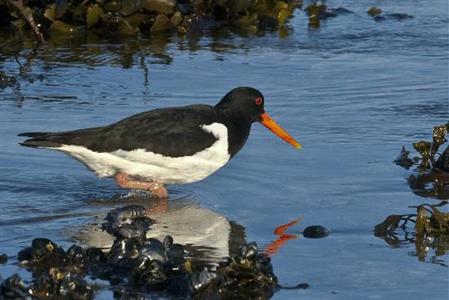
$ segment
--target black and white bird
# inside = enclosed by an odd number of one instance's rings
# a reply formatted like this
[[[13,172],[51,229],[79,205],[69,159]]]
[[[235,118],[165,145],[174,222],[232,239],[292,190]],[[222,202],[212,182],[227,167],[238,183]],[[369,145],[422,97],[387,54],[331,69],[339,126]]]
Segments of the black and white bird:
[[[56,150],[64,152],[82,162],[100,177],[115,177],[117,184],[123,188],[150,190],[155,197],[165,198],[169,195],[163,184],[183,184],[199,181],[210,175],[222,167],[243,147],[250,133],[251,125],[255,122],[260,122],[282,139],[298,149],[302,146],[268,116],[264,109],[264,97],[258,90],[248,87],[238,87],[229,92],[214,106],[200,104],[187,106],[157,109],[137,114],[107,126],[60,132],[31,132],[18,134],[30,138],[20,144],[24,146]]]

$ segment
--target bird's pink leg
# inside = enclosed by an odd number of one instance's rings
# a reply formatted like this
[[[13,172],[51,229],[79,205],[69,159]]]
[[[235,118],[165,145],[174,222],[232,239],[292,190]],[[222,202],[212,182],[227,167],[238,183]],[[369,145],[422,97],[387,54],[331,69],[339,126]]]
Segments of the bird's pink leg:
[[[116,183],[122,188],[133,189],[147,190],[151,192],[154,197],[159,198],[168,198],[168,191],[161,182],[155,181],[142,181],[136,180],[132,178],[127,174],[122,172],[118,172],[115,176]]]

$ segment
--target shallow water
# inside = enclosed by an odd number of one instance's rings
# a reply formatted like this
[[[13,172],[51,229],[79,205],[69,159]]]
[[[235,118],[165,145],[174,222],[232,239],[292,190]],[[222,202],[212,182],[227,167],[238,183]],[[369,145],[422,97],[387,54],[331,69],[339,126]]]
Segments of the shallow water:
[[[60,131],[107,124],[138,112],[159,107],[204,103],[213,105],[232,87],[245,85],[259,88],[266,96],[266,110],[305,146],[299,152],[275,137],[263,127],[256,124],[245,147],[227,166],[205,180],[194,184],[168,187],[172,197],[169,206],[176,206],[178,202],[211,211],[242,226],[239,235],[265,246],[277,238],[272,232],[276,226],[300,217],[302,221],[288,232],[299,237],[287,242],[273,257],[274,271],[283,285],[307,282],[311,287],[306,290],[282,290],[275,294],[274,299],[345,299],[378,298],[443,299],[448,297],[448,254],[435,257],[432,251],[424,263],[416,257],[414,243],[394,248],[372,234],[374,227],[389,215],[412,213],[410,206],[424,203],[437,204],[437,199],[425,199],[412,193],[406,180],[411,172],[392,164],[403,144],[408,145],[420,139],[429,139],[432,127],[447,122],[449,118],[448,82],[448,2],[439,0],[436,4],[425,1],[327,1],[330,7],[345,6],[356,13],[325,20],[319,30],[309,30],[303,14],[298,11],[290,23],[291,29],[287,37],[279,38],[276,32],[248,38],[222,32],[211,32],[200,38],[161,37],[153,40],[111,42],[91,38],[82,42],[53,41],[47,48],[34,50],[26,47],[19,53],[19,61],[30,68],[18,81],[20,86],[0,90],[0,252],[13,256],[35,237],[47,237],[69,246],[75,233],[97,215],[126,202],[127,192],[117,188],[112,179],[98,179],[81,164],[60,153],[19,147],[17,133],[28,131]],[[407,13],[415,18],[402,21],[376,22],[364,12],[371,5],[380,6],[387,13]],[[302,238],[299,231],[312,224],[320,224],[332,230],[329,237],[317,240]],[[12,54],[1,54],[0,70],[9,75],[19,75],[19,66]],[[16,271],[16,265],[12,262],[0,268],[1,274],[6,276]],[[233,234],[223,234],[224,241]]]

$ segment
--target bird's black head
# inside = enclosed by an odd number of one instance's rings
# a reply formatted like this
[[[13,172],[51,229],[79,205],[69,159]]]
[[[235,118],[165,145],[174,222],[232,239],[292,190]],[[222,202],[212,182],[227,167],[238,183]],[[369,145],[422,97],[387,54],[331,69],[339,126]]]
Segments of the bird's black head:
[[[256,89],[249,87],[239,87],[233,89],[224,96],[221,100],[215,107],[224,113],[228,117],[232,118],[236,121],[248,123],[252,123],[259,120],[261,115],[265,112],[264,109],[264,97],[261,92]]]
[[[256,89],[249,87],[238,87],[227,93],[215,107],[225,118],[233,123],[240,130],[245,133],[245,141],[252,123],[258,121],[279,137],[296,148],[301,148],[301,145],[281,127],[265,112],[264,105],[265,99],[261,92]]]

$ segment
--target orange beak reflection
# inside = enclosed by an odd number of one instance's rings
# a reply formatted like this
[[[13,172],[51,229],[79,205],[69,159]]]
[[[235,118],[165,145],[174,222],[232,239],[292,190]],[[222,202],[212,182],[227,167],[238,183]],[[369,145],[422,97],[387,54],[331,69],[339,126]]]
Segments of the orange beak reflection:
[[[260,123],[261,123],[271,131],[279,137],[294,147],[298,149],[301,149],[302,145],[299,143],[291,136],[270,117],[267,113],[263,113],[260,117]]]

